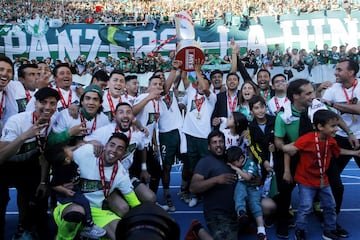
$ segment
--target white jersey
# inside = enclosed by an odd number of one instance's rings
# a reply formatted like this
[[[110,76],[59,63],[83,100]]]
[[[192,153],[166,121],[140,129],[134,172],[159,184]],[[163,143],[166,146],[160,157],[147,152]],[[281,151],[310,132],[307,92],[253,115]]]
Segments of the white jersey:
[[[59,112],[54,125],[53,130],[55,133],[59,133],[69,129],[77,125],[83,124],[79,112],[77,119],[74,119],[71,115],[70,117],[69,111],[67,108],[66,110]],[[86,134],[81,132],[81,136],[90,134],[97,129],[110,123],[107,116],[101,112],[101,113],[97,114],[94,118],[89,121],[84,118],[84,122],[86,126],[87,130]]]
[[[110,93],[109,95],[109,90],[105,90],[103,96],[103,104],[102,102],[103,110],[104,114],[107,115],[110,121],[114,121],[116,107],[118,103],[125,102],[129,103],[132,107],[133,105],[133,100],[131,104],[131,98],[126,97],[125,95],[121,95],[120,97],[116,98],[112,97]]]
[[[149,133],[148,137],[145,137],[145,144],[146,146],[150,144],[151,142],[154,131],[157,126],[158,120],[161,113],[160,110],[160,100],[150,100],[144,107],[136,116],[136,119],[140,122],[142,126],[146,127],[148,129]],[[144,99],[150,94],[148,93],[143,93],[136,98],[134,104],[135,105],[142,101]]]
[[[288,105],[289,108],[291,106],[291,102],[290,101],[286,96],[281,97],[275,96],[273,96],[268,102],[267,104],[268,112],[269,115],[276,116],[277,114],[283,106],[285,108],[284,104],[285,105]]]
[[[187,93],[183,100],[183,102],[187,108],[186,115],[184,121],[183,128],[183,132],[194,137],[202,138],[206,139],[211,131],[211,116],[214,109],[215,105],[217,99],[215,94],[211,92],[208,98],[204,95],[197,94],[197,91],[191,86],[189,86],[186,91]],[[204,99],[199,112],[196,106],[195,99],[196,93],[199,100],[204,96]]]
[[[129,146],[128,146],[126,155],[121,162],[125,168],[126,169],[128,170],[132,164],[133,163],[134,153],[136,149],[141,150],[145,149],[144,148],[144,139],[145,135],[141,132],[132,129],[126,132],[122,132],[123,133],[128,137],[129,141]],[[90,135],[87,136],[83,139],[86,141],[90,141],[95,140],[99,141],[102,145],[105,145],[111,136],[115,131],[116,127],[116,123],[111,123],[96,130]],[[118,131],[121,132],[119,129]]]
[[[332,86],[325,91],[322,98],[329,101],[339,103],[348,104],[347,99],[345,94],[344,91],[345,90],[350,101],[355,103],[359,101],[360,99],[360,84],[358,83],[355,87],[351,87],[347,89],[343,89],[342,85],[339,83],[334,83]],[[354,114],[344,113],[338,112],[352,132],[353,132],[357,139],[360,139],[360,120],[359,115]],[[348,137],[347,133],[343,130],[339,129],[336,134],[343,137]]]
[[[22,83],[18,81],[11,80],[8,84],[5,89],[6,94],[5,97],[5,102],[6,108],[4,108],[3,119],[3,123],[5,123],[9,117],[18,113],[23,112],[25,111],[26,107],[27,104],[34,95],[35,91],[26,91]]]
[[[176,129],[181,129],[183,124],[183,118],[180,111],[176,97],[173,91],[170,91],[166,96],[162,96],[160,100],[160,110],[161,114],[160,115],[158,124],[159,132],[162,133],[169,132]]]
[[[65,109],[66,109],[72,104],[79,104],[80,102],[79,98],[77,95],[76,90],[76,86],[71,86],[70,90],[67,91],[63,89],[54,87],[54,89],[58,91],[60,96],[60,99],[57,104],[57,108],[58,112],[60,112]],[[34,98],[32,98],[29,102],[26,107],[26,111],[30,111],[31,112],[35,110],[35,103],[36,99]],[[71,99],[68,98],[71,96]]]
[[[78,164],[80,171],[81,190],[88,200],[89,200],[90,206],[94,207],[101,208],[105,197],[101,183],[101,180],[99,170],[99,159],[95,157],[94,152],[93,145],[87,144],[80,147],[74,151],[74,161]],[[118,170],[110,190],[109,194],[113,192],[115,189],[119,189],[123,195],[130,194],[133,190],[133,188],[126,170],[122,165],[123,164],[118,164]],[[106,185],[108,185],[110,181],[113,169],[113,166],[108,167],[104,166],[104,173],[105,177]]]
[[[1,139],[2,142],[10,142],[14,141],[22,134],[28,130],[33,126],[33,112],[21,112],[23,113],[16,114],[10,117],[4,126],[2,130],[2,134]],[[22,154],[30,152],[37,152],[38,145],[36,137],[32,137],[34,138],[26,139],[21,148],[19,149],[17,154]],[[51,119],[49,127],[43,128],[40,132],[40,137],[43,138],[47,137],[51,130],[53,125],[53,119]],[[27,158],[23,159],[18,159],[19,161],[23,160],[27,160]],[[19,156],[15,156],[12,158],[16,158]]]

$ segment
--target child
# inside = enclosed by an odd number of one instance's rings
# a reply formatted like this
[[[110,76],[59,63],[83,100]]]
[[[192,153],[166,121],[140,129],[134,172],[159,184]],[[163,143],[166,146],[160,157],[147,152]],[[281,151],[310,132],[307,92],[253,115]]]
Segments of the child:
[[[337,236],[336,225],[336,216],[335,203],[329,183],[328,177],[326,172],[329,167],[331,159],[340,155],[360,155],[360,151],[341,149],[333,137],[335,136],[339,119],[337,114],[328,110],[319,110],[314,114],[313,123],[315,127],[315,132],[310,132],[298,138],[296,142],[284,146],[283,151],[292,154],[300,151],[300,160],[297,166],[294,179],[298,183],[299,195],[299,204],[296,224],[297,228],[295,234],[297,240],[306,240],[306,234],[305,232],[307,224],[307,219],[312,210],[313,204],[313,198],[317,193],[320,198],[320,202],[323,209],[324,223],[323,239],[341,239]]]
[[[250,147],[249,148],[255,162],[259,163],[261,168],[262,184],[266,178],[274,177],[274,171],[273,167],[274,165],[273,156],[275,157],[274,133],[275,121],[275,117],[270,115],[266,114],[266,103],[264,98],[260,96],[255,96],[249,100],[249,107],[252,114],[254,118],[249,124],[249,132],[248,136],[249,142]],[[270,226],[272,225],[272,215],[276,209],[276,205],[269,195],[265,193],[269,191],[269,189],[263,189],[263,197],[261,201],[262,202],[263,212],[265,218],[265,222]]]
[[[106,234],[106,230],[95,225],[92,218],[89,201],[85,197],[80,190],[78,165],[73,161],[73,154],[72,150],[69,146],[60,144],[55,144],[57,145],[52,145],[47,148],[44,153],[45,157],[52,166],[52,175],[51,184],[52,188],[56,193],[56,198],[61,204],[70,203],[70,202],[78,204],[83,207],[85,212],[85,216],[84,227],[80,235],[84,237],[98,239]],[[71,186],[66,188],[65,185]]]
[[[248,144],[246,136],[248,124],[248,121],[245,115],[239,112],[232,112],[229,118],[221,118],[221,124],[219,129],[224,133],[225,137],[225,143],[226,149],[230,148],[232,146],[236,146],[240,147],[244,152],[246,156],[247,154],[247,150]]]
[[[238,147],[230,147],[227,151],[227,161],[230,167],[235,170],[238,176],[238,181],[236,185],[234,195],[235,207],[238,214],[238,218],[240,222],[244,222],[247,218],[246,211],[246,203],[248,204],[251,211],[255,218],[257,225],[257,238],[264,240],[266,239],[266,235],[262,211],[261,200],[261,191],[258,187],[253,185],[250,181],[253,177],[259,176],[259,170],[257,165],[254,161],[249,158],[245,158],[243,151]]]

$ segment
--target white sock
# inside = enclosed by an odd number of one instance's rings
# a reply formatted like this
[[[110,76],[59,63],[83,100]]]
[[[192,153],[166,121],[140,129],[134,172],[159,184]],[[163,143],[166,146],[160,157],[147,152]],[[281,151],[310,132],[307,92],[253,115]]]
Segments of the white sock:
[[[260,227],[257,227],[257,233],[264,233],[262,234],[266,235],[265,228],[264,226]]]

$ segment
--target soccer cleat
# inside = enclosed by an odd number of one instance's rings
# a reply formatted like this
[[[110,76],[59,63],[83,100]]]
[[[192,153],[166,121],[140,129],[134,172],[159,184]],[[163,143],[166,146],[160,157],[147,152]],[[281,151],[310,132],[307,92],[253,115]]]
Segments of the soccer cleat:
[[[257,240],[267,240],[266,235],[263,233],[258,233],[257,236]]]
[[[337,223],[336,226],[336,233],[335,233],[338,237],[345,238],[349,237],[349,235],[348,231],[347,231],[343,228]]]
[[[97,239],[105,235],[106,235],[106,230],[97,226],[98,225],[93,224],[92,226],[85,226],[80,234],[83,237],[91,238],[93,239]]]
[[[197,205],[198,201],[199,200],[195,197],[193,197],[190,201],[188,205],[190,206],[188,207],[195,207]]]
[[[322,237],[323,240],[340,240],[341,238],[336,235],[336,230],[332,230],[334,231],[324,231]]]
[[[179,198],[185,202],[187,205],[190,201],[189,193],[185,191],[182,191],[178,193]]]
[[[167,205],[169,209],[168,211],[171,212],[175,212],[176,210],[175,206],[174,205],[171,198],[171,195],[167,194],[165,198],[166,198],[166,205]]]

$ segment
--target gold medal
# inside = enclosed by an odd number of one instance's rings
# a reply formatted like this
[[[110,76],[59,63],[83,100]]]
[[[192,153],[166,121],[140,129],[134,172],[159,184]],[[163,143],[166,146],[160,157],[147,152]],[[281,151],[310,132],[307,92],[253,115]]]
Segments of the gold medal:
[[[197,112],[196,118],[198,119],[202,119],[201,118],[200,112]]]

